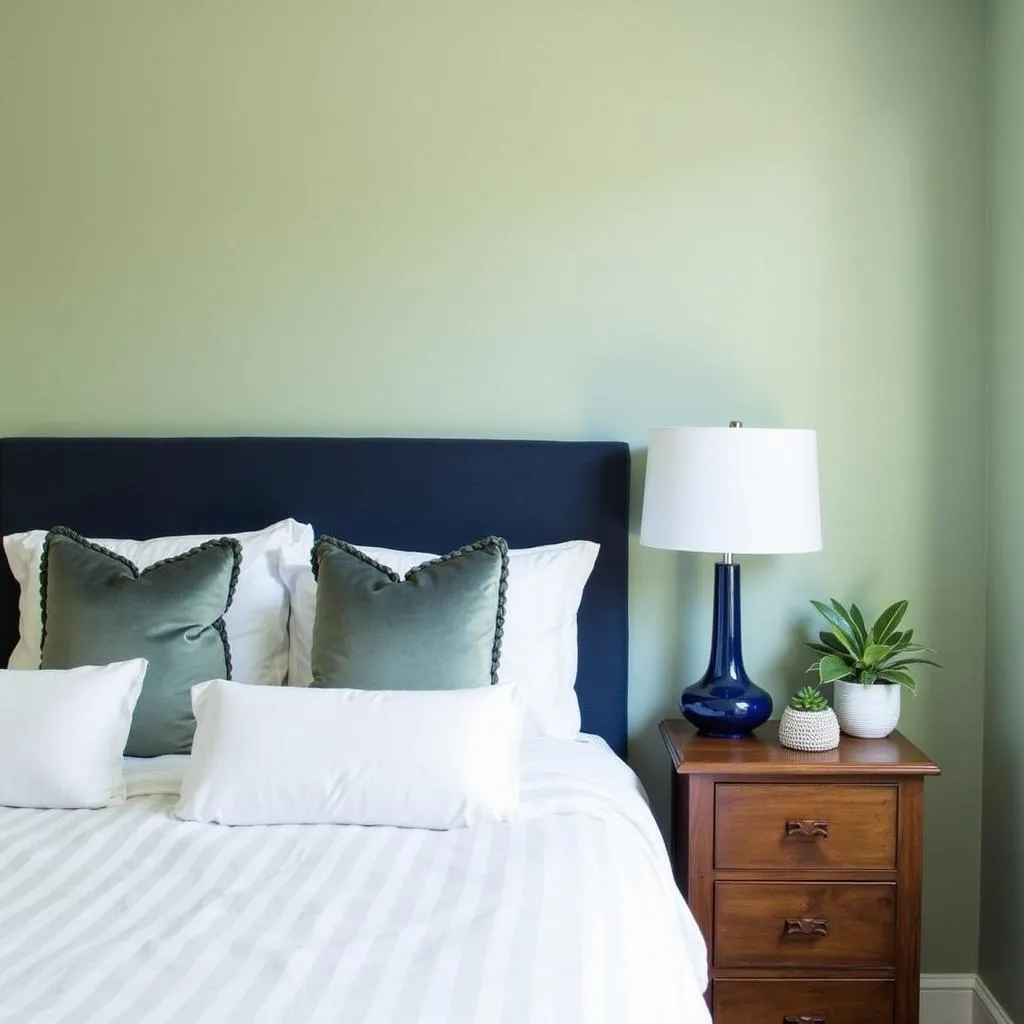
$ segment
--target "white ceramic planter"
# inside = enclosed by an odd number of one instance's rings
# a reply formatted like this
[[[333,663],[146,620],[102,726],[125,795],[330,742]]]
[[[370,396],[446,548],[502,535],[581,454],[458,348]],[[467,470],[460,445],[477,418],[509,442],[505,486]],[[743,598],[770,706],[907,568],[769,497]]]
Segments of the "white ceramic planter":
[[[840,681],[835,683],[834,704],[840,727],[845,734],[861,738],[882,738],[889,735],[898,725],[901,707],[901,686],[894,684],[878,684],[864,686],[858,682]]]
[[[833,750],[838,746],[840,737],[840,727],[835,712],[830,708],[824,711],[804,711],[786,707],[782,714],[779,727],[779,741],[782,746],[792,749],[812,752]]]

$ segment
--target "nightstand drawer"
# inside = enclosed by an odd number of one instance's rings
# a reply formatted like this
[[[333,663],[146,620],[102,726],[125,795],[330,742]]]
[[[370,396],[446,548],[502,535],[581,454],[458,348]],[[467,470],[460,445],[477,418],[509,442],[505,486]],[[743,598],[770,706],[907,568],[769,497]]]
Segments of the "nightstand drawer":
[[[723,980],[714,982],[713,1000],[715,1024],[851,1024],[891,1024],[894,1016],[894,985],[892,981],[859,981],[765,980],[760,979],[747,981]]]
[[[721,783],[716,786],[715,807],[715,867],[719,870],[767,869],[828,870],[892,870],[896,867],[897,789],[890,785],[768,784]]]
[[[864,967],[891,968],[895,962],[896,885],[889,883],[820,883],[718,882],[715,886],[714,964],[719,967],[786,967],[831,968]]]

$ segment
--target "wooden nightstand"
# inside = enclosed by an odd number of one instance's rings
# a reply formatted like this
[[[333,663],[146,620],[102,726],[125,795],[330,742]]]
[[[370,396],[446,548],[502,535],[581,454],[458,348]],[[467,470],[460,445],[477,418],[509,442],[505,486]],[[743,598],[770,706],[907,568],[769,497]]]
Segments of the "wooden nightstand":
[[[716,1024],[918,1024],[923,802],[923,777],[940,769],[898,732],[878,741],[843,737],[838,750],[821,753],[794,752],[779,746],[776,721],[768,723],[749,739],[727,740],[699,737],[686,721],[672,720],[661,723],[661,732],[673,760],[671,847],[676,879],[708,943],[711,984],[708,997]]]

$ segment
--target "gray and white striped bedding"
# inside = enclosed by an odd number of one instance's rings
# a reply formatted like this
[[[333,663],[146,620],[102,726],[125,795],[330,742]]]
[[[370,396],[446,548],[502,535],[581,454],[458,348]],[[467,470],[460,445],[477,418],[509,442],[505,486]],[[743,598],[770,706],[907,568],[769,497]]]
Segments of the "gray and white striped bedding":
[[[173,777],[154,767],[130,781],[130,789],[150,791],[101,811],[0,810],[0,1022],[16,1024],[250,1024],[334,1022],[345,1024],[696,1024],[710,1021],[701,994],[706,981],[704,943],[674,885],[661,839],[632,773],[601,742],[525,741],[521,818],[512,824],[445,832],[342,826],[225,827],[175,821],[168,812],[173,805]]]

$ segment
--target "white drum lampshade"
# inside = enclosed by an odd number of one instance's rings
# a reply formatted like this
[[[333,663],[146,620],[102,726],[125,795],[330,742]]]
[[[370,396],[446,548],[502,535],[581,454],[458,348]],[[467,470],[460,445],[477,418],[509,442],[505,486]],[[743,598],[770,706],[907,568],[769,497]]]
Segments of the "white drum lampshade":
[[[686,551],[760,554],[809,552],[821,549],[816,432],[812,430],[725,427],[654,428],[650,436],[640,540],[646,546]]]

